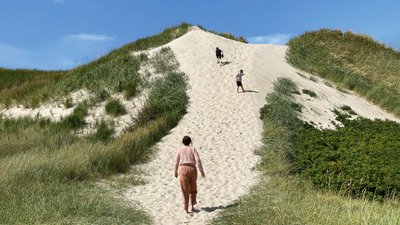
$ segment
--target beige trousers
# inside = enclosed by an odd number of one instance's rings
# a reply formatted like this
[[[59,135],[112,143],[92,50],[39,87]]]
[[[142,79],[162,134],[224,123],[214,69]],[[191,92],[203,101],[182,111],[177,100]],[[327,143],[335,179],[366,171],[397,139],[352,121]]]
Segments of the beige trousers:
[[[197,169],[195,166],[191,165],[181,165],[180,174],[180,182],[182,194],[183,198],[184,208],[187,212],[189,204],[189,199],[190,197],[190,202],[192,206],[193,207],[197,202],[196,203],[197,187]]]

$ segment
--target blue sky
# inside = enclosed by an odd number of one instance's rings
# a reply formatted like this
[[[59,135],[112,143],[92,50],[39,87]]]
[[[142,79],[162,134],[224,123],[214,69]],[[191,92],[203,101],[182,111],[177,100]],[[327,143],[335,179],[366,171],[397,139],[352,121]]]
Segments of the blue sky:
[[[0,67],[13,68],[49,69],[68,69],[80,64],[88,62],[101,55],[139,38],[159,33],[165,28],[186,22],[219,32],[228,32],[238,36],[244,36],[250,42],[285,44],[289,39],[305,32],[325,28],[337,29],[370,35],[376,40],[396,49],[400,49],[400,31],[398,24],[400,20],[400,0],[337,0],[333,1],[323,0],[200,0],[148,0],[144,1],[124,0],[0,0]]]

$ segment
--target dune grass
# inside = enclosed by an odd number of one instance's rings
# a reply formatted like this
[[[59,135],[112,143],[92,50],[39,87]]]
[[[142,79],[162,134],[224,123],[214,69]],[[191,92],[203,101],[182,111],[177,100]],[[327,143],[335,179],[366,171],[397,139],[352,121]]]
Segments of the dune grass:
[[[150,224],[150,220],[147,215],[140,211],[115,199],[110,193],[89,182],[48,182],[44,183],[36,182],[32,182],[27,186],[7,186],[1,185],[0,194],[1,198],[0,205],[0,223],[3,224],[139,224]]]
[[[257,152],[262,159],[258,168],[265,174],[259,184],[253,187],[250,194],[241,198],[234,204],[226,208],[218,217],[213,220],[211,224],[238,224],[242,225],[269,224],[386,224],[400,224],[400,205],[398,201],[387,199],[382,202],[370,201],[366,199],[362,199],[343,196],[325,189],[317,189],[307,180],[301,179],[291,172],[292,168],[290,163],[295,157],[296,143],[298,139],[298,132],[304,126],[298,118],[291,95],[297,88],[294,83],[286,79],[281,79],[275,84],[274,93],[268,95],[267,100],[268,104],[260,110],[264,125],[263,146]]]
[[[190,25],[185,23],[178,26],[165,29],[161,34],[139,39],[134,42],[125,45],[120,48],[113,51],[90,63],[82,65],[70,70],[60,71],[25,70],[19,69],[15,70],[0,68],[0,104],[7,106],[18,104],[23,104],[28,106],[37,107],[41,103],[53,98],[61,98],[73,91],[85,88],[92,92],[101,89],[106,89],[121,92],[127,90],[127,97],[131,97],[134,95],[138,85],[140,85],[140,79],[138,72],[140,63],[148,60],[142,55],[133,57],[130,52],[137,51],[141,51],[160,46],[166,44],[188,32]]]
[[[111,100],[107,102],[105,106],[105,111],[106,109],[107,114],[111,115],[115,117],[123,115],[127,113],[125,108],[119,100],[115,99],[111,99]]]
[[[18,120],[2,119],[0,121],[0,159],[23,153],[47,148],[53,150],[68,146],[75,142],[77,138],[70,130],[63,126],[59,126],[58,124],[52,123],[48,120],[36,120],[29,118],[23,118]]]
[[[96,142],[100,141],[105,142],[107,142],[111,140],[114,133],[114,125],[112,121],[106,121],[102,119],[102,120],[96,122],[95,126],[96,132],[88,136],[88,139],[93,141]]]
[[[200,25],[198,25],[196,26],[203,30],[226,38],[229,39],[236,41],[238,41],[244,43],[248,43],[244,36],[238,36],[238,37],[230,33],[224,32],[218,32],[211,30],[209,30]]]
[[[313,98],[317,97],[317,95],[314,91],[307,89],[302,89],[302,93],[309,95],[311,97],[315,97]]]
[[[106,122],[100,120],[98,132],[88,137],[77,137],[73,131],[81,128],[84,123],[83,119],[89,106],[108,96],[100,93],[94,100],[83,102],[75,109],[73,114],[56,123],[47,120],[23,119],[14,120],[0,119],[0,224],[138,224],[150,224],[150,218],[134,206],[130,206],[114,197],[110,193],[94,184],[99,179],[105,179],[112,174],[125,172],[129,170],[132,164],[146,161],[152,156],[153,152],[151,147],[156,143],[174,127],[185,113],[188,102],[188,98],[186,94],[186,76],[178,70],[178,64],[170,49],[166,48],[161,50],[157,60],[157,67],[162,68],[158,72],[164,75],[151,85],[148,100],[137,118],[135,125],[121,136],[117,138],[110,138],[111,132]],[[105,75],[101,81],[96,80],[96,75],[104,65],[98,64],[93,71],[88,71],[84,74],[93,74],[85,79],[101,83],[111,82],[108,87],[118,87],[111,77]],[[154,45],[154,41],[165,40],[150,38],[139,42],[141,47]],[[107,71],[113,71],[114,64],[106,63],[108,67]],[[176,29],[170,31],[175,35],[179,35]],[[117,59],[126,56],[114,55]],[[131,54],[127,51],[120,54]]]
[[[71,220],[81,224],[91,224],[96,223],[107,224],[117,218],[114,212],[120,212],[124,215],[115,223],[122,224],[131,224],[131,220],[140,225],[149,219],[146,216],[124,206],[115,199],[102,194],[101,190],[94,190],[90,187],[86,187],[85,182],[94,180],[111,174],[125,172],[130,168],[131,164],[147,160],[153,152],[148,149],[156,143],[174,127],[182,116],[183,107],[180,111],[174,110],[162,113],[158,110],[155,116],[146,121],[142,121],[142,126],[138,127],[119,138],[106,144],[100,142],[94,143],[88,140],[76,140],[71,143],[60,147],[56,146],[58,142],[54,143],[52,148],[50,144],[43,146],[35,145],[27,150],[18,143],[14,142],[20,151],[11,153],[0,159],[0,181],[2,179],[0,199],[15,199],[11,202],[1,201],[0,211],[5,212],[0,215],[0,223],[7,223],[13,221],[17,223],[48,223],[63,223],[64,216],[69,216]],[[25,200],[34,190],[35,185],[40,185],[40,191],[31,202]],[[37,204],[42,204],[42,207],[49,208],[54,207],[53,211],[38,211]],[[98,201],[101,203],[80,202],[85,200],[89,197],[89,201]],[[82,193],[85,197],[77,196],[74,192]],[[80,210],[78,215],[69,209]],[[103,218],[97,218],[97,214],[105,214]],[[21,204],[27,204],[22,208],[16,208]],[[34,136],[28,129],[23,131]],[[57,190],[67,193],[52,193]],[[38,214],[31,219],[30,214]],[[64,198],[68,198],[70,201],[64,202]],[[148,107],[161,109],[152,105]],[[44,140],[48,135],[39,138]],[[32,144],[26,142],[26,146]],[[37,137],[31,138],[36,141]],[[165,101],[169,100],[167,95]],[[39,197],[41,202],[37,203]]]
[[[287,53],[287,58],[288,62],[300,69],[335,82],[338,89],[347,89],[352,90],[397,116],[400,116],[400,53],[383,45],[378,43],[368,36],[355,34],[351,32],[344,32],[337,30],[330,30],[325,29],[317,31],[308,32],[300,36],[289,41],[289,49]]]

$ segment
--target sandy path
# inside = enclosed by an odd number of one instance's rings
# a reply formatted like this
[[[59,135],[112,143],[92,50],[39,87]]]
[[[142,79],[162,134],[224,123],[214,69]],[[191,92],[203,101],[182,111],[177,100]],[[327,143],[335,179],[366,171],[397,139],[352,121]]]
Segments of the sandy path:
[[[360,98],[350,94],[341,93],[334,88],[326,85],[322,82],[316,82],[298,75],[297,70],[286,63],[285,54],[288,46],[244,44],[227,39],[196,29],[168,44],[174,52],[182,70],[189,78],[190,89],[188,91],[190,102],[188,112],[176,127],[156,145],[158,155],[149,164],[139,166],[146,172],[147,184],[129,189],[125,194],[126,199],[139,202],[153,217],[155,224],[205,224],[223,209],[231,204],[242,195],[246,194],[251,186],[258,180],[258,173],[251,169],[257,164],[258,158],[254,155],[254,151],[261,143],[262,123],[259,118],[259,110],[265,103],[265,97],[273,88],[273,82],[280,77],[287,77],[296,82],[300,89],[309,89],[315,91],[319,97],[314,99],[310,98],[303,94],[297,97],[304,107],[301,117],[305,120],[315,122],[318,126],[327,128],[332,127],[331,121],[336,117],[331,110],[344,104],[348,105],[361,116],[372,118],[396,119],[375,106]],[[181,140],[184,135],[190,135],[202,159],[207,178],[198,180],[198,208],[200,212],[187,215],[183,213],[181,196],[178,179],[173,177],[173,161],[176,150],[181,146]],[[245,74],[243,78],[244,88],[250,92],[236,94],[235,76],[241,68]],[[226,65],[220,67],[216,62],[214,51],[218,45],[224,52]]]
[[[265,98],[259,93],[252,92],[246,93],[236,93],[235,75],[241,67],[245,72],[251,68],[252,51],[245,50],[249,47],[243,44],[232,45],[225,39],[200,31],[193,31],[183,37],[169,44],[181,65],[181,70],[188,75],[190,88],[188,92],[190,103],[187,113],[175,129],[157,145],[158,151],[157,157],[143,168],[148,172],[148,184],[130,189],[126,195],[130,199],[139,201],[154,217],[155,224],[204,224],[218,212],[248,191],[250,186],[257,180],[257,173],[251,169],[256,165],[258,159],[253,152],[260,145],[262,128],[258,112],[261,104],[256,104],[254,96],[260,95],[260,100]],[[184,135],[190,135],[201,157],[207,178],[198,180],[198,203],[197,208],[202,211],[188,216],[183,213],[181,196],[178,179],[173,177],[173,160],[176,149],[181,146],[181,140]],[[217,64],[213,53],[216,46],[220,46],[224,50],[228,64],[221,67]],[[244,77],[245,86],[252,84]],[[198,43],[193,47],[193,41]]]

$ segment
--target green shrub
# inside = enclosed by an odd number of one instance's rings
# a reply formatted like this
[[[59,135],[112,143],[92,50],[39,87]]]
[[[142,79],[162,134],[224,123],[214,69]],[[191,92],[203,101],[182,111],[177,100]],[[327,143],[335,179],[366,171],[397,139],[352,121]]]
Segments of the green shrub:
[[[89,139],[96,141],[94,142],[100,141],[104,142],[108,142],[111,138],[114,132],[114,130],[110,124],[103,120],[99,121],[101,122],[97,122],[95,128],[96,128],[96,132],[88,137],[90,138]]]
[[[72,99],[73,98],[69,97],[65,99],[64,102],[64,106],[67,108],[71,108],[73,105]]]
[[[78,105],[74,110],[72,114],[63,119],[60,123],[65,127],[69,129],[78,129],[84,127],[86,124],[85,117],[87,114],[87,107],[86,102],[78,104]]]
[[[139,56],[140,61],[143,62],[147,62],[149,59],[148,54],[144,53],[141,53]]]
[[[104,89],[101,88],[95,91],[95,101],[98,102],[102,102],[109,98],[110,96],[110,94]]]
[[[351,117],[351,115],[346,112],[340,112],[339,110],[335,109],[333,109],[332,112],[336,115],[335,120],[342,122],[344,124],[346,124]]]
[[[127,82],[125,88],[125,98],[128,99],[132,98],[133,97],[137,94],[138,90],[138,81],[135,81],[131,80]]]
[[[391,197],[400,187],[400,181],[399,177],[400,171],[398,165],[400,160],[394,155],[400,155],[400,140],[398,136],[400,125],[394,122],[376,120],[372,121],[367,119],[347,120],[351,115],[334,110],[337,115],[337,119],[345,125],[337,130],[319,130],[305,124],[299,120],[290,94],[297,88],[290,80],[279,79],[274,87],[275,91],[267,96],[268,104],[261,109],[261,118],[266,121],[272,122],[280,127],[275,129],[284,129],[290,131],[285,133],[291,144],[283,153],[286,160],[293,163],[292,169],[306,179],[310,179],[316,186],[344,192],[352,196],[363,196],[380,198]],[[351,107],[341,107],[346,111],[350,111]]]
[[[350,106],[346,105],[344,105],[340,107],[340,109],[347,112],[352,115],[357,115],[357,113],[356,113],[352,110]]]
[[[309,179],[317,186],[345,192],[353,196],[364,196],[381,199],[385,197],[391,197],[400,187],[400,160],[398,156],[400,155],[400,140],[398,137],[400,130],[400,125],[394,122],[377,120],[371,121],[367,119],[359,118],[360,119],[347,121],[344,127],[338,128],[336,131],[332,130],[318,130],[310,128],[301,133],[298,150],[296,152],[297,158],[295,164],[295,170],[300,173],[302,177]]]
[[[314,91],[306,89],[302,89],[302,92],[305,94],[309,95],[311,97],[317,97],[317,95]]]
[[[111,99],[113,100],[108,101],[105,106],[105,111],[106,109],[107,114],[109,114],[115,117],[120,116],[126,114],[126,110],[125,108],[120,101],[116,99]]]

